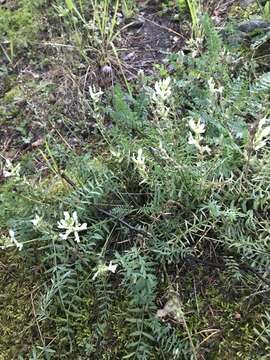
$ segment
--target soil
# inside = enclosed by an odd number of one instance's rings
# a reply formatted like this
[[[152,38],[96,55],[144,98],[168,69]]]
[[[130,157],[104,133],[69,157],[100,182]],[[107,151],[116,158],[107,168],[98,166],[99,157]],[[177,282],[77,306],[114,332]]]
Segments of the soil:
[[[78,118],[83,119],[85,115],[82,110],[81,99],[82,94],[86,101],[88,86],[95,84],[104,90],[119,82],[125,86],[122,73],[117,62],[112,65],[113,69],[107,73],[102,71],[99,65],[92,64],[91,68],[80,59],[79,54],[68,48],[49,48],[43,45],[44,39],[48,40],[45,33],[44,38],[40,39],[40,44],[31,48],[31,59],[35,59],[35,63],[29,61],[27,52],[19,54],[19,62],[15,59],[13,64],[8,64],[5,57],[0,58],[0,70],[4,69],[0,75],[1,84],[0,89],[0,113],[1,117],[0,140],[0,147],[2,155],[9,159],[16,160],[25,152],[32,151],[36,143],[41,144],[45,127],[49,131],[47,122],[56,116],[74,120]],[[150,75],[157,72],[155,65],[164,63],[165,58],[171,53],[180,50],[190,33],[188,22],[180,24],[179,20],[174,20],[172,13],[162,11],[161,2],[151,1],[144,5],[140,4],[139,11],[133,18],[123,20],[121,36],[116,44],[118,54],[125,77],[129,81],[136,80],[138,72],[142,70],[145,74]],[[59,65],[63,60],[63,56],[78,69],[68,70],[68,64]],[[49,83],[48,92],[46,86],[40,91],[45,83]]]
[[[180,24],[179,20],[177,21],[172,19],[172,14],[168,13],[164,14],[155,7],[149,7],[141,12],[137,17],[130,20],[123,36],[123,40],[122,47],[129,50],[123,51],[122,56],[124,67],[128,75],[128,80],[135,79],[139,71],[144,71],[145,74],[150,75],[154,73],[154,66],[157,64],[162,64],[167,56],[171,53],[179,51],[184,45],[190,34],[189,26],[186,22]]]
[[[31,50],[31,63],[26,55],[20,53],[20,59],[9,65],[5,57],[0,58],[0,144],[0,149],[4,157],[16,159],[23,153],[34,150],[36,144],[42,144],[44,129],[49,133],[49,126],[48,121],[56,117],[74,121],[79,126],[77,119],[89,121],[86,113],[82,108],[82,96],[87,102],[87,90],[89,86],[94,84],[104,90],[110,88],[117,82],[125,85],[122,74],[130,82],[135,81],[139,72],[143,71],[144,75],[156,75],[162,66],[170,74],[173,70],[166,60],[169,55],[184,49],[191,32],[189,15],[181,14],[181,21],[175,18],[175,12],[162,9],[162,1],[138,1],[139,11],[131,18],[123,19],[121,35],[116,44],[118,55],[121,65],[116,61],[103,67],[99,64],[86,64],[75,50],[68,47],[50,47],[43,45],[44,39],[48,40],[48,33],[41,34],[39,45]],[[215,22],[221,23],[227,15],[229,7],[236,1],[222,1],[204,0],[205,6]],[[72,69],[68,69],[68,63],[61,64],[64,58],[73,65]],[[14,92],[14,99],[7,101],[9,92]],[[51,84],[43,90],[39,91],[46,82]],[[66,127],[61,125],[65,133],[67,133]],[[18,88],[19,94],[15,94]]]
[[[147,75],[151,75],[155,73],[155,65],[160,64],[164,64],[166,58],[169,54],[177,52],[184,48],[187,41],[190,38],[191,32],[190,20],[188,14],[181,14],[181,19],[175,19],[175,12],[165,11],[162,10],[162,1],[148,1],[146,6],[141,8],[137,16],[129,20],[126,25],[126,29],[122,34],[122,40],[121,47],[129,50],[123,51],[121,59],[122,59],[124,68],[127,74],[127,80],[135,79],[141,69]],[[210,14],[214,22],[220,25],[224,22],[228,15],[229,10],[237,1],[230,1],[218,0],[220,1],[205,0],[202,5],[206,12]]]

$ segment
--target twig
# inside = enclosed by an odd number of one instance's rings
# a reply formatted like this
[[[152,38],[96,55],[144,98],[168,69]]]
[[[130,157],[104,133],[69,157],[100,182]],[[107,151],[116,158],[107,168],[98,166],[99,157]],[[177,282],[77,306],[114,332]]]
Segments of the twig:
[[[160,28],[172,33],[177,36],[182,38],[185,39],[185,37],[183,35],[176,31],[172,29],[165,26],[159,24],[154,21],[149,19],[142,16],[139,16],[139,18],[144,19],[142,20],[147,21]]]
[[[95,206],[96,210],[112,218],[128,228],[130,231],[139,233],[148,237],[149,237],[153,236],[149,233],[141,229],[134,227],[125,221],[121,219],[107,211],[99,208]]]
[[[33,299],[33,295],[32,291],[30,295],[31,299],[31,302],[34,316],[38,331],[44,348],[45,346],[46,345],[43,337],[42,334],[37,318],[37,317],[34,304]]]
[[[4,54],[8,60],[11,65],[12,63],[12,61],[10,57],[5,49],[0,42],[0,46]]]
[[[62,171],[60,171],[59,174],[75,191],[76,189],[77,188],[75,183]]]
[[[1,261],[0,262],[0,266],[5,269],[8,270],[8,266]]]
[[[143,235],[148,237],[152,237],[153,236],[149,233],[141,229],[135,227],[131,225],[124,220],[123,220],[109,212],[96,206],[97,205],[92,204],[92,205],[96,210],[97,211],[115,220],[129,229],[130,231],[139,233]],[[59,172],[59,173],[62,178],[74,189],[76,189],[77,188],[75,183],[62,171]]]
[[[44,42],[41,44],[45,46],[58,47],[65,47],[71,49],[75,49],[76,47],[72,45],[67,44],[55,43],[48,42]]]

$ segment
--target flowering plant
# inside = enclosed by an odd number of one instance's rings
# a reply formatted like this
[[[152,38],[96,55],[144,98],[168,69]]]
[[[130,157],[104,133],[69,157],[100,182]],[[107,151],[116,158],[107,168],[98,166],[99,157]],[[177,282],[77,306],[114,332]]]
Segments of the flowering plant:
[[[110,272],[115,273],[118,265],[117,264],[113,264],[111,260],[109,264],[109,265],[102,263],[97,267],[97,270],[94,275],[92,279],[95,280],[98,276],[108,273],[106,272]]]
[[[17,179],[21,178],[20,177],[20,172],[21,168],[20,164],[13,165],[11,161],[8,159],[6,159],[6,162],[3,171],[3,176],[7,178],[9,177],[13,177]]]
[[[23,247],[23,244],[17,241],[14,230],[10,229],[9,232],[9,238],[5,238],[5,242],[4,245],[0,246],[0,249],[5,249],[11,247],[15,245],[19,251],[21,251]]]
[[[189,133],[189,138],[188,142],[190,145],[194,145],[199,151],[202,154],[206,153],[210,154],[211,153],[211,149],[207,146],[203,146],[201,143],[203,139],[203,137],[202,135],[205,131],[205,126],[199,119],[197,123],[192,119],[191,118],[189,122],[189,126],[192,131],[192,132]]]
[[[61,219],[58,223],[58,228],[60,229],[64,229],[66,233],[60,233],[60,237],[64,240],[65,240],[72,234],[73,234],[77,243],[81,242],[80,241],[79,234],[78,235],[79,232],[87,229],[87,225],[86,223],[80,224],[78,220],[77,212],[75,210],[72,215],[72,217],[66,210],[64,213],[64,219]]]

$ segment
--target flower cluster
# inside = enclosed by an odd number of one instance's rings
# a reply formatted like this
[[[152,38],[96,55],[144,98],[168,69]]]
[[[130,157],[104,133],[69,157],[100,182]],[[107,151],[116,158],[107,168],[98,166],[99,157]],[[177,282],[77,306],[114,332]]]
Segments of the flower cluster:
[[[256,151],[260,149],[265,146],[270,137],[270,125],[266,126],[267,123],[269,123],[267,118],[263,117],[259,122],[255,136],[253,142],[253,146]]]
[[[106,264],[102,263],[97,267],[97,271],[95,273],[92,279],[94,280],[99,276],[101,276],[109,272],[115,273],[118,265],[117,264],[113,264],[111,260],[108,266]]]
[[[89,86],[89,92],[90,96],[94,103],[98,103],[100,101],[103,94],[104,93],[100,90],[96,90],[95,86]]]
[[[200,122],[202,121],[198,120],[197,124],[193,119],[190,119],[189,123],[189,127],[193,131],[189,133],[189,138],[188,142],[190,145],[194,145],[199,151],[202,154],[206,153],[210,154],[211,153],[211,149],[207,146],[204,146],[201,144],[203,140],[203,136],[202,135],[205,131],[205,125]]]
[[[20,172],[21,168],[20,164],[13,165],[11,161],[8,159],[6,159],[6,162],[3,171],[3,176],[7,178],[9,177],[13,177],[17,179],[21,178],[20,177]]]
[[[0,249],[5,249],[11,247],[16,246],[19,251],[21,251],[23,247],[23,244],[17,241],[14,230],[10,229],[9,232],[9,237],[4,239],[6,239],[4,245],[0,246]]]
[[[145,158],[143,155],[143,151],[140,147],[140,149],[138,149],[137,158],[133,153],[132,160],[139,173],[143,179],[142,183],[146,181],[148,177],[146,169]]]
[[[87,229],[87,223],[80,224],[78,220],[77,212],[75,211],[70,215],[66,210],[64,213],[64,219],[61,219],[57,224],[59,229],[65,230],[65,232],[60,234],[61,239],[65,240],[72,235],[75,239],[78,244],[80,241],[79,232]],[[107,265],[104,263],[100,263],[97,267],[92,279],[95,280],[97,277],[102,276],[109,272],[115,273],[118,265],[111,262]],[[5,249],[9,247],[16,246],[20,252],[23,248],[23,244],[17,241],[14,230],[10,229],[9,232],[9,237],[6,237],[4,245],[0,246],[0,249]],[[37,213],[34,218],[30,220],[34,227],[39,228],[43,221],[42,218]]]
[[[80,224],[78,218],[77,212],[75,211],[71,214],[65,210],[64,214],[64,218],[57,222],[58,229],[64,230],[66,231],[60,234],[60,239],[67,240],[70,236],[74,237],[76,242],[79,243],[80,241],[79,232],[83,231],[87,229],[87,224],[85,223]],[[97,277],[102,276],[109,272],[115,273],[118,265],[111,262],[107,265],[102,262],[96,267],[95,272],[92,279],[95,280]],[[31,222],[35,228],[40,228],[41,225],[44,224],[42,217],[35,213],[35,217],[31,221]],[[10,241],[14,244],[21,250],[22,246],[15,238],[14,231],[10,230]]]
[[[160,118],[164,120],[168,117],[170,109],[171,108],[167,105],[170,99],[172,94],[171,83],[171,78],[169,77],[167,78],[159,81],[155,83],[154,90],[154,92],[152,96],[152,101],[154,105],[154,111],[158,118]]]
[[[163,101],[164,102],[169,99],[172,93],[171,88],[171,79],[169,76],[168,78],[156,82],[154,87],[155,89],[155,91],[152,97],[153,101],[155,101],[157,104],[159,101]]]
[[[58,223],[58,228],[66,231],[64,233],[60,233],[60,237],[64,240],[65,240],[71,235],[75,236],[74,237],[76,242],[78,243],[80,242],[79,233],[78,235],[79,232],[87,229],[87,225],[86,223],[80,224],[78,220],[77,212],[75,210],[72,215],[72,217],[66,210],[64,213],[64,219],[61,219]]]
[[[213,79],[214,78],[210,78],[208,81],[209,91],[210,89],[211,94],[216,95],[216,94],[220,94],[220,96],[223,92],[224,88],[221,86],[217,88],[216,89],[215,83]]]
[[[35,214],[35,218],[31,220],[32,223],[34,227],[37,227],[35,228],[39,227],[40,223],[41,225],[42,218],[37,214]]]

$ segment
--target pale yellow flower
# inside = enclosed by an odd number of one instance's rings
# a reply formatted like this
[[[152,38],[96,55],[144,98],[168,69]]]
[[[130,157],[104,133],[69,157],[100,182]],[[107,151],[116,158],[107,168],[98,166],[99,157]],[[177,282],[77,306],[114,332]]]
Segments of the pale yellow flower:
[[[75,210],[72,215],[72,216],[67,212],[65,210],[64,215],[64,219],[61,219],[58,223],[58,228],[66,230],[65,233],[60,233],[60,237],[64,240],[65,240],[72,234],[73,234],[77,243],[81,242],[80,241],[80,240],[78,232],[82,231],[87,229],[87,225],[86,223],[80,224],[78,220],[77,212]]]

